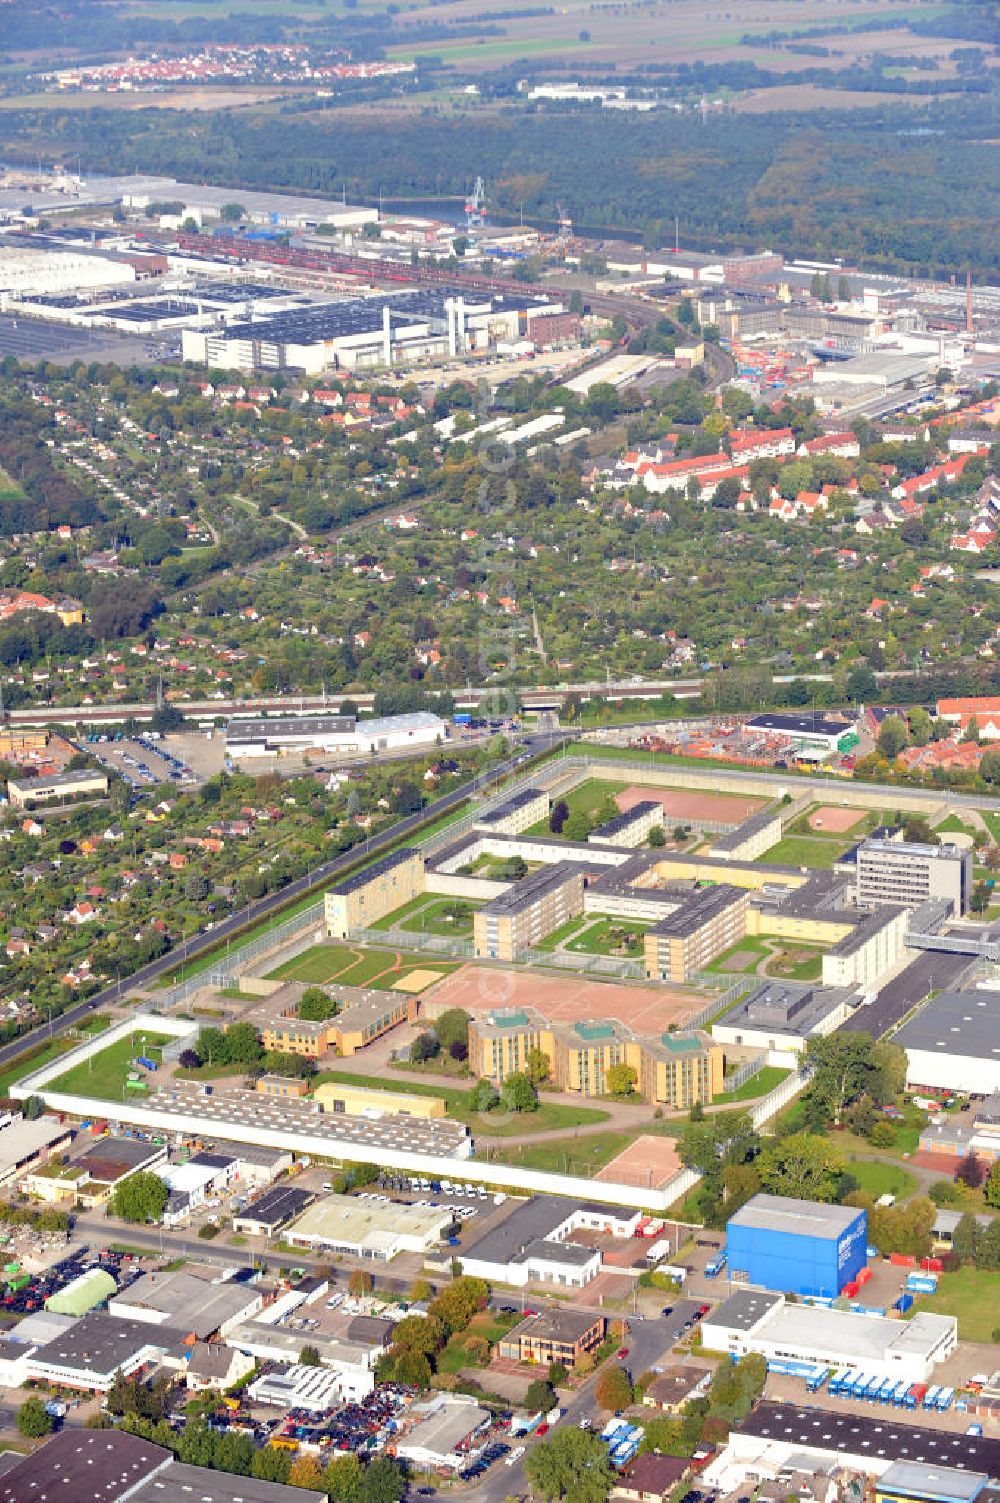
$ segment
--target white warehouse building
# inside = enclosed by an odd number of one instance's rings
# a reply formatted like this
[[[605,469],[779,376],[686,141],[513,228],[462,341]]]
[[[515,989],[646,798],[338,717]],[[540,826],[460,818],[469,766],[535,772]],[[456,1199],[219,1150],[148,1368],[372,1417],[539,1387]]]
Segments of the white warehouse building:
[[[907,1058],[907,1085],[945,1092],[950,1091],[987,1097],[1000,1090],[1000,991],[984,988],[980,989],[942,992],[898,1030],[892,1041],[905,1050]]]
[[[739,1357],[755,1351],[776,1364],[799,1363],[861,1370],[873,1378],[894,1379],[910,1383],[927,1382],[936,1364],[950,1356],[958,1345],[956,1317],[918,1312],[909,1322],[804,1304],[788,1304],[784,1295],[754,1288],[737,1289],[701,1326],[705,1348]]]
[[[441,717],[426,711],[362,720],[335,714],[241,720],[230,720],[226,730],[227,754],[236,758],[280,755],[284,752],[318,750],[334,754],[357,755],[417,746],[432,746],[446,739],[447,727]]]

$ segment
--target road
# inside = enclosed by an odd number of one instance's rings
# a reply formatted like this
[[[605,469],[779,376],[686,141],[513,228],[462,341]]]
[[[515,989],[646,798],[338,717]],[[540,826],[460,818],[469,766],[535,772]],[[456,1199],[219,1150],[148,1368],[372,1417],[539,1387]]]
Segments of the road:
[[[698,1307],[699,1301],[680,1299],[673,1304],[673,1314],[667,1318],[629,1318],[631,1329],[624,1342],[630,1352],[624,1364],[634,1378],[660,1362],[680,1338],[684,1325]],[[466,1495],[481,1503],[501,1503],[509,1495],[516,1496],[530,1490],[522,1459],[512,1466],[505,1465],[503,1461],[493,1467],[482,1480],[468,1490]],[[601,1429],[610,1416],[597,1405],[594,1395],[600,1373],[596,1373],[574,1392],[559,1423],[559,1427],[576,1427],[585,1418],[597,1429]],[[529,1449],[537,1441],[522,1442]]]
[[[697,696],[707,680],[704,676],[689,677],[631,678],[623,679],[590,679],[553,685],[510,685],[509,689],[488,685],[453,691],[456,707],[489,712],[498,697],[508,694],[527,710],[561,705],[570,694],[585,698],[596,694],[611,700],[646,700],[666,692],[680,699]],[[116,725],[127,719],[148,721],[156,710],[155,701],[133,701],[112,705],[61,705],[41,704],[20,707],[6,713],[6,719],[14,725]],[[178,701],[177,708],[190,718],[225,718],[232,715],[299,714],[332,711],[339,699],[315,695],[262,696]],[[796,680],[808,683],[831,683],[832,673],[773,674],[773,684],[786,684]],[[910,669],[876,671],[875,677],[883,685],[922,677]],[[362,710],[372,710],[375,692],[359,692],[346,696]],[[719,675],[708,675],[713,682]]]
[[[564,739],[564,732],[525,739],[517,754],[436,799],[417,814],[408,815],[367,840],[363,849],[358,847],[320,865],[280,889],[248,904],[214,925],[210,932],[194,935],[165,954],[64,1012],[59,1018],[0,1047],[0,1065],[8,1063],[35,1045],[75,1026],[94,1009],[119,1002],[127,992],[146,987],[163,975],[194,959],[296,899],[318,889],[368,857],[377,854],[419,828],[445,814],[477,792],[490,787]]]
[[[842,1031],[871,1033],[875,1038],[881,1038],[933,990],[954,988],[963,973],[973,962],[969,956],[924,951],[879,991],[874,1002],[858,1009],[842,1026]]]

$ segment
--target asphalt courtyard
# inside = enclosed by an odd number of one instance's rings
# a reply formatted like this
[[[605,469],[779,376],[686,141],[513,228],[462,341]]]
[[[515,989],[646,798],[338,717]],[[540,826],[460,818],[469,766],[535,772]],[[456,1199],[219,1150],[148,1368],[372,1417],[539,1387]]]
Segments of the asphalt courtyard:
[[[878,1038],[883,1036],[932,991],[951,989],[957,986],[962,975],[973,962],[971,956],[929,952],[921,954],[880,990],[874,1002],[865,1007],[859,1007],[842,1026],[842,1031],[867,1032]]]

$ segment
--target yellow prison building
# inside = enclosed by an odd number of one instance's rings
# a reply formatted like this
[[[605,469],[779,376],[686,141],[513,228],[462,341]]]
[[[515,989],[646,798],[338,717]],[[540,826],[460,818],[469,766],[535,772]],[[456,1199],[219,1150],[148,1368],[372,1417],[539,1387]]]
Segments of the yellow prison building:
[[[344,939],[359,929],[368,927],[425,891],[424,862],[420,852],[412,848],[400,848],[370,866],[346,879],[326,892],[324,902],[326,928],[330,937]]]
[[[626,1064],[636,1071],[636,1088],[649,1103],[684,1110],[696,1102],[707,1102],[724,1089],[724,1050],[701,1032],[693,1031],[647,1037],[639,1036],[617,1021],[597,1020],[567,1025],[550,1022],[531,1008],[499,1010],[471,1020],[469,1030],[469,1065],[472,1072],[500,1087],[509,1075],[525,1071],[532,1050],[541,1050],[548,1063],[550,1081],[560,1090],[576,1092],[583,1096],[598,1097],[608,1093],[607,1075],[613,1065]]]

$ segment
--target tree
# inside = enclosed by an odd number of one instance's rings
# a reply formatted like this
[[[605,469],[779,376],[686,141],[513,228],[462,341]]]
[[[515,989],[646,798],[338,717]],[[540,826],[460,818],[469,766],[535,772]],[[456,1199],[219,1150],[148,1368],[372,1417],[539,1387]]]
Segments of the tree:
[[[1000,784],[1000,750],[990,749],[983,754],[979,767],[979,775],[986,782],[992,785]]]
[[[204,1419],[196,1419],[186,1424],[180,1438],[177,1453],[180,1460],[189,1465],[212,1468],[215,1452],[215,1432],[209,1428]]]
[[[468,1046],[469,1014],[460,1007],[447,1009],[434,1021],[434,1033],[441,1048],[449,1050],[454,1042]]]
[[[632,1402],[633,1394],[631,1382],[627,1371],[621,1366],[607,1366],[600,1375],[595,1388],[595,1399],[602,1408],[615,1412],[622,1410]]]
[[[763,1188],[771,1193],[796,1198],[830,1202],[834,1199],[837,1178],[844,1168],[843,1156],[835,1145],[825,1138],[808,1132],[798,1132],[778,1140],[765,1148],[758,1158],[756,1165]]]
[[[596,1434],[573,1427],[558,1430],[530,1450],[524,1462],[525,1471],[532,1488],[548,1501],[572,1497],[574,1503],[605,1503],[615,1479],[607,1448]]]
[[[305,1454],[296,1457],[290,1467],[288,1477],[288,1484],[293,1487],[315,1490],[320,1490],[322,1483],[322,1471],[319,1463],[315,1456]]]
[[[924,746],[930,741],[932,733],[932,723],[930,714],[923,706],[917,706],[909,711],[909,725],[911,738],[915,746]]]
[[[648,845],[652,848],[658,848],[663,847],[666,843],[666,835],[663,827],[656,825],[650,831],[647,840]]]
[[[985,1166],[977,1156],[974,1150],[970,1149],[958,1164],[955,1175],[956,1180],[962,1183],[971,1189],[977,1189],[983,1182],[985,1175]]]
[[[220,219],[226,223],[237,223],[243,220],[246,216],[246,209],[240,202],[228,202],[220,208]]]
[[[960,1192],[952,1181],[942,1179],[934,1181],[927,1190],[928,1197],[934,1204],[939,1206],[956,1204],[960,1197]]]
[[[973,1214],[966,1212],[962,1216],[953,1233],[952,1250],[961,1265],[975,1265],[977,1261],[981,1229],[978,1222]]]
[[[16,1413],[16,1422],[19,1433],[24,1437],[30,1439],[39,1438],[50,1433],[54,1426],[54,1419],[46,1412],[43,1400],[34,1394],[21,1404]]]
[[[501,1103],[508,1110],[516,1113],[531,1112],[537,1109],[537,1094],[528,1075],[522,1072],[518,1072],[509,1076],[503,1084],[501,1095]]]
[[[242,1065],[252,1065],[258,1061],[262,1053],[262,1046],[252,1023],[244,1022],[231,1025],[223,1036],[227,1057],[227,1062]]]
[[[320,1354],[315,1345],[307,1344],[301,1348],[298,1359],[299,1365],[310,1366],[319,1366],[321,1361]]]
[[[413,1351],[428,1356],[435,1354],[444,1344],[446,1338],[442,1324],[438,1319],[430,1316],[412,1315],[405,1317],[397,1323],[393,1329],[392,1347],[396,1352]]]
[[[388,1457],[379,1455],[373,1458],[364,1468],[361,1475],[357,1499],[357,1503],[400,1503],[406,1493],[406,1480],[399,1465]]]
[[[591,822],[587,814],[581,810],[577,810],[569,815],[562,828],[562,832],[568,840],[578,842],[585,841],[590,832]]]
[[[822,1037],[812,1036],[807,1043],[807,1058],[814,1071],[807,1095],[827,1118],[840,1125],[846,1107],[866,1094],[878,1105],[888,1104],[898,1093],[905,1081],[906,1053],[894,1045],[874,1042],[869,1034],[836,1032]]]
[[[207,1027],[200,1030],[197,1045],[197,1052],[201,1059],[212,1065],[227,1063],[228,1057],[226,1037],[219,1029],[212,1027]]]
[[[994,1208],[1000,1208],[1000,1160],[996,1160],[991,1169],[984,1188],[984,1196],[986,1204]]]
[[[533,1086],[537,1087],[543,1084],[548,1078],[550,1072],[549,1061],[545,1051],[538,1047],[533,1047],[528,1052],[525,1062],[528,1076]]]
[[[291,1458],[286,1450],[276,1450],[266,1446],[255,1451],[251,1465],[251,1475],[260,1480],[283,1484],[287,1483],[291,1466]]]
[[[250,1477],[255,1447],[249,1437],[229,1431],[215,1436],[212,1464],[215,1469]]]
[[[410,781],[404,781],[398,785],[395,793],[394,800],[396,811],[402,814],[408,814],[418,812],[423,806],[423,795],[418,787]]]
[[[112,1194],[109,1207],[112,1214],[126,1221],[138,1223],[159,1222],[168,1198],[167,1187],[163,1179],[151,1172],[138,1171],[119,1183]]]
[[[190,1048],[186,1048],[180,1052],[178,1059],[179,1066],[183,1069],[188,1070],[198,1069],[202,1063],[199,1055],[195,1049]]]
[[[555,1388],[564,1385],[567,1381],[569,1376],[569,1372],[565,1364],[560,1361],[554,1361],[549,1364],[548,1371],[548,1377],[549,1381]]]
[[[429,1307],[429,1316],[438,1320],[449,1335],[466,1328],[476,1313],[486,1308],[490,1289],[485,1281],[477,1277],[459,1276],[441,1290]]]
[[[361,1477],[362,1467],[357,1457],[351,1453],[337,1458],[326,1465],[323,1473],[322,1486],[332,1503],[356,1503]]]
[[[45,1104],[44,1099],[36,1095],[32,1095],[25,1100],[22,1106],[22,1115],[25,1120],[30,1121],[39,1119],[45,1113]]]
[[[320,987],[312,986],[305,990],[299,1003],[298,1014],[299,1018],[305,1021],[323,1022],[336,1015],[337,1009],[336,1001]]]
[[[374,1286],[373,1276],[365,1270],[355,1269],[350,1274],[348,1284],[348,1292],[355,1297],[361,1297],[370,1294]]]
[[[565,823],[569,816],[569,807],[565,799],[559,799],[552,806],[549,816],[549,828],[552,833],[558,834],[562,832]]]
[[[908,730],[905,722],[900,716],[894,715],[886,718],[879,731],[878,740],[879,750],[888,761],[894,762],[905,748],[908,741]]]
[[[524,1405],[529,1413],[541,1412],[546,1413],[556,1404],[557,1397],[553,1388],[546,1379],[536,1378],[528,1386],[524,1399]]]
[[[409,1051],[409,1059],[411,1063],[416,1064],[424,1063],[436,1057],[441,1050],[436,1037],[427,1031],[417,1035],[411,1043]]]
[[[495,1109],[499,1102],[499,1096],[492,1082],[482,1079],[469,1091],[469,1110],[476,1113],[487,1113]]]
[[[615,1097],[626,1097],[631,1094],[638,1079],[637,1072],[634,1067],[626,1063],[622,1062],[609,1066],[606,1073],[606,1083],[609,1094]]]

